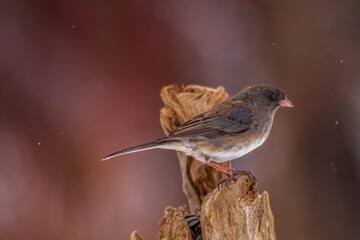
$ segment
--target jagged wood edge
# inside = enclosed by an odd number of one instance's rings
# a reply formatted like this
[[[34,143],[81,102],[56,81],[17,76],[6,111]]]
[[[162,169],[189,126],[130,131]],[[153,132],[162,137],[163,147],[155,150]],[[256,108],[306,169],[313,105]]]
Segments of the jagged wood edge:
[[[270,206],[268,193],[264,192],[260,195],[257,191],[257,185],[249,176],[245,175],[240,177],[236,182],[231,182],[228,186],[222,185],[211,193],[207,195],[203,202],[200,216],[200,220],[203,240],[212,240],[235,239],[243,240],[247,239],[256,240],[276,240],[274,222],[274,218]]]

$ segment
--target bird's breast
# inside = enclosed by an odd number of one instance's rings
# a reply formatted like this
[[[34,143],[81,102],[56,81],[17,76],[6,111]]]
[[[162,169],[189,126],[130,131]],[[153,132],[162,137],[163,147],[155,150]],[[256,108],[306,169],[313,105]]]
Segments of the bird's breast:
[[[233,147],[224,149],[219,149],[218,151],[210,152],[208,153],[210,157],[213,161],[220,162],[222,162],[232,160],[243,156],[260,146],[264,141],[252,141],[247,144],[235,145]]]
[[[241,157],[246,154],[252,151],[258,147],[262,145],[267,138],[271,129],[271,125],[266,126],[259,126],[256,128],[252,129],[247,132],[243,134],[237,134],[228,136],[224,136],[206,141],[197,145],[200,151],[214,161],[218,162],[222,162],[232,160]]]

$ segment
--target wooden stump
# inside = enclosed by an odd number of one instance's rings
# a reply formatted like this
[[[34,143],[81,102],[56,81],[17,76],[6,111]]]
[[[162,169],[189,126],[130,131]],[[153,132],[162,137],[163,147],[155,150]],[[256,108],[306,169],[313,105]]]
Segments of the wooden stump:
[[[186,219],[186,215],[200,211],[200,222],[203,240],[209,239],[214,240],[218,239],[263,240],[267,239],[276,240],[275,234],[274,221],[269,202],[269,195],[265,192],[260,195],[257,191],[257,183],[247,176],[242,176],[235,182],[230,183],[228,187],[224,186],[217,187],[222,176],[221,173],[210,167],[205,165],[191,157],[186,156],[182,153],[177,153],[178,155],[183,181],[183,190],[188,200],[189,208],[185,207],[176,208],[170,207],[166,208],[164,215],[160,223],[161,227],[160,231],[158,235],[158,239],[192,239],[191,231]],[[228,98],[228,95],[222,87],[215,89],[195,85],[185,86],[177,84],[164,87],[161,92],[161,96],[165,106],[160,113],[160,121],[165,133],[168,134],[189,119],[214,107]],[[138,240],[142,239],[136,231],[131,236],[131,240]],[[228,161],[225,165],[230,166]]]
[[[161,109],[160,116],[161,125],[167,135],[181,124],[193,117],[211,109],[228,98],[228,95],[222,87],[215,89],[206,88],[198,86],[171,85],[163,88],[161,92],[161,96],[164,103],[165,107]],[[182,153],[178,151],[178,155],[183,181],[183,190],[187,198],[191,212],[193,212],[201,207],[201,203],[206,195],[213,190],[221,179],[221,173],[211,167],[205,165],[191,157],[187,157]],[[225,163],[228,167],[231,163]]]

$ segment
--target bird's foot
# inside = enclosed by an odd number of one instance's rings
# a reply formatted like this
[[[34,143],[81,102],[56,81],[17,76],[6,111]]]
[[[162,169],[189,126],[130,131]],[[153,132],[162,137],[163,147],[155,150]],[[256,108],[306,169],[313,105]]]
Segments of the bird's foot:
[[[231,168],[229,168],[229,174],[227,174],[227,178],[224,179],[219,182],[218,187],[219,189],[220,185],[226,184],[224,185],[229,189],[230,189],[229,184],[232,182],[236,182],[242,175],[246,175],[251,179],[253,183],[252,185],[256,183],[257,181],[256,177],[249,171],[239,170]]]
[[[243,175],[247,175],[253,182],[254,185],[257,181],[255,176],[249,171],[239,170],[225,166],[219,163],[213,161],[209,161],[207,164],[211,166],[217,170],[225,174],[227,177],[219,182],[218,187],[223,184],[225,183],[226,187],[230,189],[229,187],[229,183],[232,181],[234,182],[238,179]]]
[[[253,182],[257,182],[257,180],[255,176],[254,176],[252,172],[248,171],[233,169],[232,169],[233,171],[231,175],[227,177],[235,181],[236,180],[241,176],[243,175],[247,175]]]

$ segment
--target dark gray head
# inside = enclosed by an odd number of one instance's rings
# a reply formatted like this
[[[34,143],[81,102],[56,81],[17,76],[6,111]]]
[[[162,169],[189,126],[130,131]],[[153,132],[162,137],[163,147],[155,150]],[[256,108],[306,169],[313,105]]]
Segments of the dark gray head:
[[[259,84],[257,85],[251,86],[244,89],[235,96],[235,98],[238,98],[247,101],[252,102],[257,105],[265,107],[267,109],[271,109],[275,110],[279,107],[293,107],[293,105],[286,97],[285,93],[281,90],[275,87],[269,85],[263,84]]]

